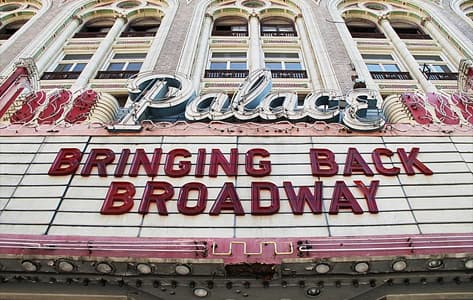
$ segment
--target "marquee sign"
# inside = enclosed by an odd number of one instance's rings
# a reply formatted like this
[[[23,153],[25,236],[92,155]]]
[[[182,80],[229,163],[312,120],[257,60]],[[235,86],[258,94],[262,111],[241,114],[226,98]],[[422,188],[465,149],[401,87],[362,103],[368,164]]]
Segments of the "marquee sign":
[[[198,178],[208,177],[213,178],[220,176],[234,177],[238,175],[239,153],[237,148],[230,148],[230,154],[227,158],[220,149],[213,148],[208,155],[206,148],[199,148],[197,155],[193,157],[190,151],[182,148],[172,149],[164,156],[161,148],[155,148],[151,157],[142,149],[136,149],[132,160],[130,157],[131,151],[125,147],[118,156],[112,149],[102,148],[98,149],[94,148],[85,156],[78,148],[61,148],[48,172],[49,176],[63,176],[78,173],[81,160],[85,161],[79,174],[86,177],[91,176],[92,169],[96,168],[100,177],[112,176],[116,178],[122,178],[130,161],[128,176],[137,177],[141,167],[149,178],[157,177],[157,181],[147,181],[138,211],[141,214],[147,214],[152,203],[156,204],[159,215],[168,216],[167,203],[177,192],[172,183],[158,176],[158,169],[163,165],[165,178],[191,177]],[[285,192],[293,214],[303,214],[305,202],[314,214],[321,214],[324,188],[323,181],[316,179],[313,186],[300,186],[298,190],[294,187],[294,182],[286,179],[282,184],[282,192],[274,182],[260,180],[251,183],[251,215],[269,215],[277,213],[280,207],[280,193]],[[113,181],[109,188],[101,210],[102,215],[128,213],[133,208],[136,189],[132,182],[124,181]],[[196,215],[205,212],[208,199],[208,190],[205,183],[197,182],[187,182],[180,188],[177,198],[177,210],[184,215]],[[314,178],[334,176],[339,173],[339,166],[332,151],[325,148],[311,148],[307,156],[311,169],[311,174]],[[263,148],[253,148],[246,151],[245,156],[244,168],[246,175],[256,178],[263,178],[271,175],[271,153]],[[329,214],[338,214],[340,209],[347,209],[356,214],[362,214],[363,210],[344,180],[337,180],[331,196]],[[220,190],[210,211],[209,215],[219,215],[222,210],[230,210],[236,215],[244,215],[245,212],[241,204],[237,189],[232,182],[225,182]],[[420,148],[414,147],[408,152],[403,148],[397,148],[396,153],[406,174],[411,176],[416,174],[433,175],[432,171],[417,158]],[[358,173],[370,177],[374,176],[374,172],[356,148],[349,147],[344,161],[343,176],[349,177]],[[395,176],[400,174],[401,169],[397,166],[391,167],[385,166],[382,159],[394,156],[394,152],[386,148],[375,148],[371,154],[372,162],[380,175]],[[370,213],[378,213],[376,194],[380,181],[371,179],[370,183],[355,179],[353,182],[366,201]],[[264,191],[269,194],[270,203],[267,207],[261,203]],[[197,194],[197,204],[193,205],[189,204],[193,193]],[[107,166],[116,163],[112,174],[107,173]],[[210,165],[206,171],[206,163]]]

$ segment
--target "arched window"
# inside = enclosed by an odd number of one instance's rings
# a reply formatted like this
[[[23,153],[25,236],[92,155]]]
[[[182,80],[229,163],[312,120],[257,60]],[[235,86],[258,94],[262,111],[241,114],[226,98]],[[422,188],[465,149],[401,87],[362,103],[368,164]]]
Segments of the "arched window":
[[[391,25],[401,39],[432,39],[429,35],[424,33],[424,32],[419,26],[415,24],[402,21],[393,21],[392,20]]]
[[[7,24],[0,28],[0,40],[6,40],[8,39],[14,34],[29,20],[26,19],[22,19],[24,20],[18,20]]]
[[[122,32],[121,37],[143,37],[152,36],[156,35],[160,25],[160,19],[155,17],[142,17],[144,18],[139,18],[132,21],[130,23],[124,31]]]
[[[247,19],[240,17],[223,17],[215,20],[212,32],[212,36],[248,36],[248,28]]]
[[[295,29],[294,24],[291,20],[277,17],[267,18],[261,21],[261,36],[297,36],[297,33]]]
[[[370,21],[362,19],[351,19],[346,21],[346,25],[350,33],[353,38],[385,38],[384,34],[381,32],[376,24]]]
[[[95,19],[87,21],[82,27],[79,32],[75,34],[74,38],[92,38],[105,37],[110,29],[113,25],[115,21],[113,18],[98,18],[100,19]]]

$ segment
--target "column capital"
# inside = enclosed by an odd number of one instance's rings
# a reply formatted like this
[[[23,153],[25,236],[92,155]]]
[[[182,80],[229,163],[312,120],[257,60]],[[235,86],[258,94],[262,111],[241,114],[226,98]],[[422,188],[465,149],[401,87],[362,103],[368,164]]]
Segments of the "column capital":
[[[114,17],[116,20],[119,19],[123,19],[126,24],[128,21],[127,16],[125,14],[121,13],[116,13],[114,16]]]
[[[297,14],[294,18],[295,21],[299,19],[303,19],[303,18],[302,14]]]
[[[253,10],[251,14],[250,13],[250,18],[252,18],[253,17],[258,19],[259,21],[260,19],[260,18],[259,14],[255,13],[257,12]]]
[[[390,16],[388,15],[390,14],[382,14],[384,15],[380,15],[378,18],[378,23],[380,24],[384,21],[389,21]]]
[[[203,17],[208,18],[212,21],[214,20],[213,15],[209,14],[210,13],[205,13],[205,16]]]
[[[420,25],[421,24],[423,27],[427,21],[428,22],[432,21],[432,17],[430,16],[429,16],[422,18]]]
[[[82,24],[83,23],[83,19],[79,16],[78,15],[74,15],[70,18],[73,20],[77,20],[79,24]]]

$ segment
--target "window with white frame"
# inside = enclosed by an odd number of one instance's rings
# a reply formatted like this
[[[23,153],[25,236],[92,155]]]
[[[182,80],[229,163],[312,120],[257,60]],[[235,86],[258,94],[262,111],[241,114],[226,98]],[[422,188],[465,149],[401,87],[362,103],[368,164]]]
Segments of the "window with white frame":
[[[408,72],[402,72],[400,67],[391,54],[361,54],[369,71],[374,79],[383,80],[387,79],[404,80],[408,80],[412,79]]]
[[[49,72],[44,72],[41,79],[45,80],[68,79],[77,79],[86,66],[88,62],[91,58],[93,54],[75,53],[66,53],[63,57],[55,67]]]
[[[298,52],[264,52],[265,62],[265,67],[271,71],[273,78],[290,78],[294,79],[307,78],[307,74],[303,66],[301,57]]]
[[[247,57],[247,53],[243,51],[233,52],[223,52],[215,51],[211,53],[207,70],[205,72],[205,78],[245,78],[248,74]]]
[[[424,74],[428,80],[458,80],[458,73],[453,73],[448,65],[439,54],[417,54],[413,55],[419,65],[419,68]]]
[[[105,70],[101,71],[97,74],[97,79],[126,79],[139,72],[147,53],[115,53],[107,66],[106,64]]]

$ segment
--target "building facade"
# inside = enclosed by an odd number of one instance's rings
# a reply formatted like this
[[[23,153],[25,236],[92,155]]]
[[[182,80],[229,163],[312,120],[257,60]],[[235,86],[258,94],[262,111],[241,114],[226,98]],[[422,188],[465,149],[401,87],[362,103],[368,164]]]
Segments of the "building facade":
[[[473,299],[473,2],[468,0],[411,1],[279,0],[90,0],[38,1],[0,0],[0,299],[378,299]]]

